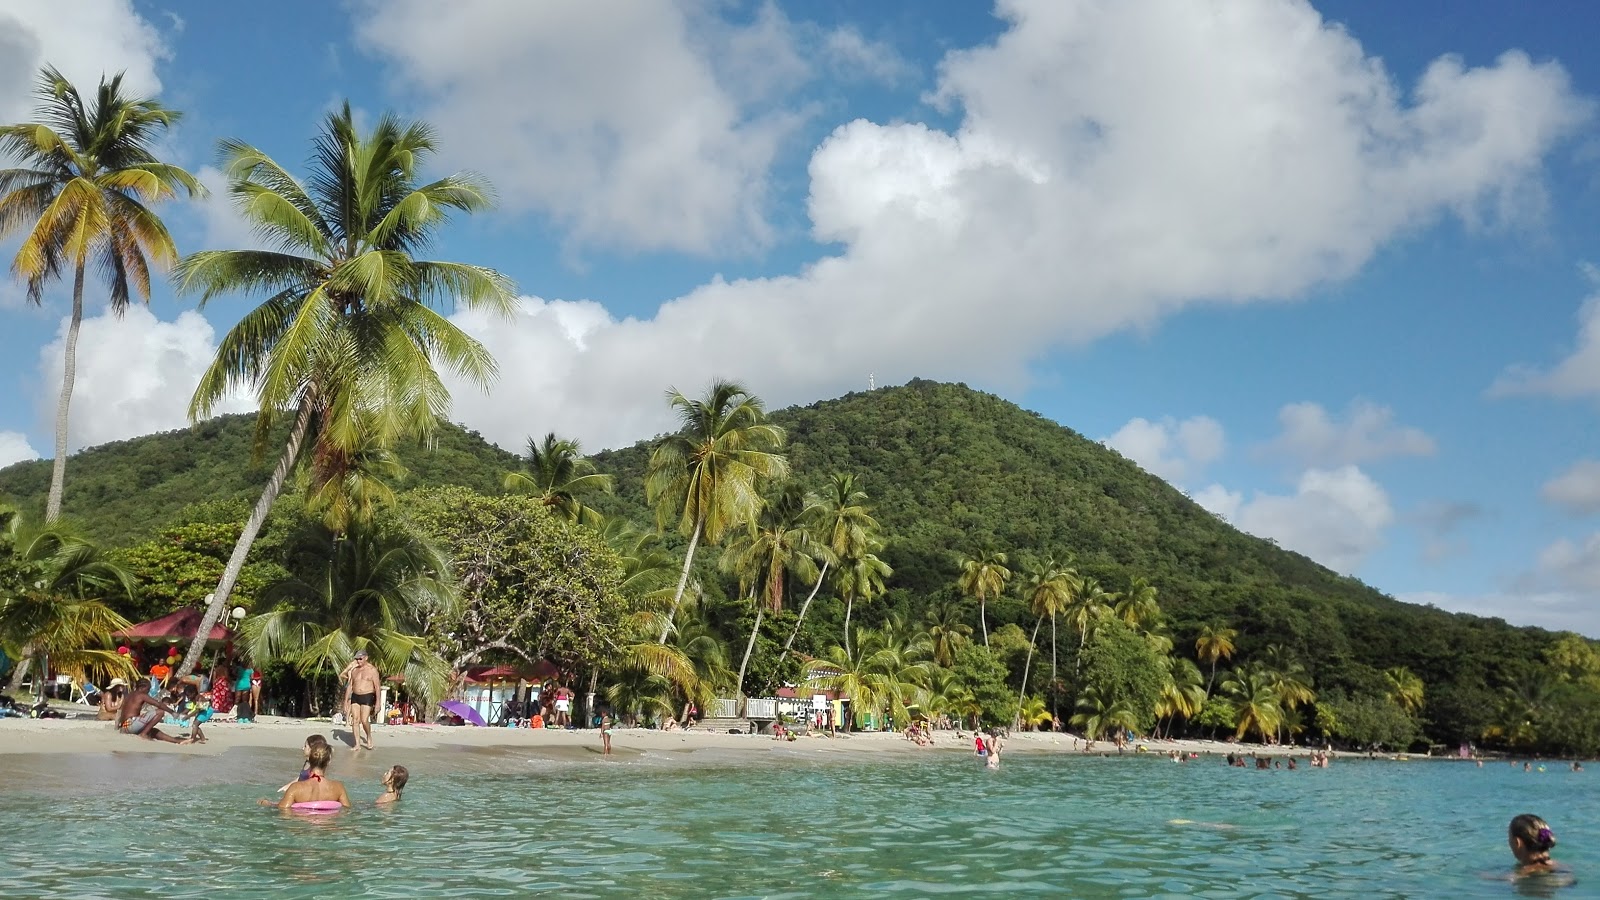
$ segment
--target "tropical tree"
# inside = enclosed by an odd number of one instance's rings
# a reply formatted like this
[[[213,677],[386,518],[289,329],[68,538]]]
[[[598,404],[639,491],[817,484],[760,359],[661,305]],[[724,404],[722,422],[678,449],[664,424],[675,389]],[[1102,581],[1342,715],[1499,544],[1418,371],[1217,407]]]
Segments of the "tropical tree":
[[[444,697],[452,670],[437,652],[428,633],[434,622],[459,616],[459,600],[447,558],[439,549],[403,522],[389,519],[357,524],[334,541],[325,567],[312,580],[290,579],[269,588],[262,598],[268,610],[244,621],[244,641],[250,657],[260,663],[281,659],[306,676],[342,670],[357,650],[366,650],[380,670],[404,675],[406,688],[421,702],[428,705]]]
[[[669,403],[678,412],[681,430],[660,440],[652,450],[645,477],[647,501],[656,507],[658,523],[663,526],[676,518],[680,532],[690,537],[670,613],[657,643],[666,644],[674,614],[682,599],[699,541],[717,545],[726,533],[752,521],[760,508],[761,479],[780,479],[788,473],[788,462],[781,452],[786,435],[781,427],[767,423],[762,402],[739,383],[717,380],[702,399],[692,399],[675,390],[668,390]]]
[[[1029,642],[1019,693],[1019,708],[1027,691],[1028,676],[1040,626],[1047,617],[1052,623],[1052,683],[1055,677],[1054,624],[1058,615],[1064,612],[1072,599],[1074,587],[1074,573],[1055,559],[1048,556],[1042,559],[1030,557],[1023,560],[1023,599],[1036,620]]]
[[[1207,695],[1211,693],[1215,680],[1218,661],[1224,659],[1231,659],[1236,649],[1234,642],[1238,635],[1237,630],[1218,624],[1203,624],[1195,641],[1196,652],[1200,661],[1208,664],[1211,670],[1206,685]]]
[[[806,551],[812,540],[807,521],[815,509],[796,485],[785,485],[764,503],[756,518],[732,543],[722,560],[725,569],[738,574],[742,585],[756,602],[757,614],[739,671],[738,688],[742,695],[744,677],[765,612],[781,612],[786,576],[791,569],[807,581],[815,576],[816,566]]]
[[[1420,715],[1424,700],[1424,685],[1422,679],[1404,667],[1396,667],[1385,670],[1384,675],[1388,690],[1387,695],[1389,699],[1412,716]]]
[[[587,494],[612,492],[613,476],[596,472],[593,462],[582,456],[579,442],[559,437],[552,432],[546,434],[541,443],[530,437],[527,442],[523,471],[508,473],[504,479],[504,487],[510,491],[529,493],[571,521],[594,525],[600,522],[599,512],[583,504],[582,497]]]
[[[5,570],[0,585],[0,645],[16,658],[8,689],[17,692],[36,658],[47,657],[57,669],[81,675],[91,667],[107,669],[132,677],[128,662],[105,645],[111,632],[129,627],[130,623],[105,603],[113,597],[132,598],[135,581],[126,570],[102,557],[96,545],[58,524],[34,528],[25,527],[20,514],[8,510],[0,515],[0,566]]]
[[[850,643],[850,621],[855,601],[869,602],[884,593],[886,580],[893,575],[893,569],[876,554],[884,545],[874,541],[867,544],[864,552],[843,562],[835,577],[838,590],[846,605],[844,624],[844,648],[848,654]]]
[[[1242,670],[1223,682],[1222,689],[1233,709],[1235,717],[1235,738],[1241,738],[1254,731],[1261,740],[1276,732],[1283,720],[1284,709],[1281,696],[1270,675],[1260,670]]]
[[[0,157],[18,161],[21,166],[0,171],[0,240],[25,231],[11,268],[14,275],[25,283],[29,301],[42,305],[44,289],[69,266],[73,274],[72,307],[63,349],[64,371],[56,412],[54,460],[44,522],[51,525],[59,517],[63,500],[69,417],[88,266],[93,263],[109,282],[109,307],[120,317],[134,297],[149,303],[151,265],[164,269],[176,262],[178,254],[169,232],[149,206],[175,196],[180,189],[192,197],[205,193],[199,182],[184,169],[160,161],[154,153],[164,133],[182,115],[151,99],[133,96],[123,90],[123,74],[101,79],[93,99],[86,103],[78,91],[58,70],[46,66],[38,76],[36,121],[0,126]]]
[[[985,647],[990,645],[986,621],[986,603],[988,599],[997,598],[1002,594],[1013,573],[1007,566],[1007,554],[991,548],[985,548],[975,557],[963,558],[960,563],[961,573],[958,577],[957,585],[964,595],[979,602],[980,624]]]
[[[265,297],[223,339],[190,404],[190,418],[203,419],[237,388],[253,387],[258,405],[257,446],[263,448],[283,415],[292,420],[280,458],[242,532],[179,672],[186,675],[199,662],[205,634],[224,609],[250,548],[304,446],[312,447],[312,489],[341,480],[358,452],[389,446],[403,436],[426,436],[447,411],[449,395],[435,367],[441,365],[472,382],[485,386],[496,373],[490,353],[434,308],[452,302],[509,316],[515,303],[509,280],[489,269],[467,264],[416,259],[453,211],[476,212],[489,206],[488,185],[474,176],[454,175],[419,185],[417,172],[434,151],[435,138],[428,126],[383,115],[367,135],[359,135],[348,103],[328,117],[314,144],[310,178],[303,183],[263,152],[238,140],[221,142],[223,166],[236,207],[274,249],[207,250],[186,257],[178,267],[180,290],[199,294],[202,307],[217,296],[239,294]]]
[[[936,665],[943,667],[953,666],[958,652],[970,639],[973,630],[966,624],[959,608],[952,602],[939,602],[930,606],[925,613],[924,624],[929,641],[931,658]]]
[[[1079,657],[1075,664],[1075,669],[1081,666],[1081,659],[1091,627],[1103,616],[1108,615],[1117,597],[1116,593],[1106,592],[1096,578],[1086,577],[1080,579],[1066,606],[1065,615],[1070,626],[1080,631]]]
[[[1157,713],[1159,718],[1166,720],[1169,734],[1173,720],[1180,717],[1190,721],[1198,717],[1204,706],[1207,695],[1199,670],[1194,662],[1184,657],[1166,656],[1166,666]]]
[[[1087,741],[1097,740],[1107,731],[1118,732],[1126,730],[1137,730],[1140,726],[1140,717],[1127,697],[1115,697],[1094,685],[1086,688],[1078,698],[1075,712],[1069,724],[1083,728]]]
[[[1019,720],[1023,727],[1033,729],[1051,724],[1054,720],[1054,715],[1042,697],[1034,696],[1026,699],[1021,705],[1019,712]]]
[[[1131,580],[1129,589],[1117,596],[1114,605],[1114,613],[1126,624],[1136,629],[1148,631],[1161,617],[1161,611],[1157,601],[1157,590],[1142,577],[1136,577]]]
[[[810,553],[821,566],[812,588],[801,608],[794,627],[783,649],[788,652],[800,630],[810,605],[827,576],[830,565],[836,565],[842,560],[858,559],[875,539],[880,527],[866,504],[869,495],[858,488],[855,476],[850,473],[834,473],[829,480],[828,488],[819,499],[814,521],[816,537]]]

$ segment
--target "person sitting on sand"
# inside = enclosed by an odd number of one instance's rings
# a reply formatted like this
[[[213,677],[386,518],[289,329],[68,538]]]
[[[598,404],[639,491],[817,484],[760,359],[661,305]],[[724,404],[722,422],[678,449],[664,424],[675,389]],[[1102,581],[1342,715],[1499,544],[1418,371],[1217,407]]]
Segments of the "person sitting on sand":
[[[128,691],[127,682],[121,678],[114,678],[106,690],[100,693],[98,704],[97,719],[102,720],[114,720],[126,697]]]
[[[310,749],[308,756],[309,772],[306,780],[292,783],[275,804],[265,798],[259,802],[264,806],[275,806],[282,810],[289,810],[297,803],[306,803],[334,801],[348,809],[351,805],[343,783],[326,778],[326,771],[332,759],[333,751],[329,744],[323,743]]]
[[[1516,877],[1557,871],[1557,865],[1550,857],[1550,851],[1556,844],[1556,840],[1548,824],[1541,818],[1532,814],[1521,814],[1512,819],[1508,828],[1508,844],[1517,862]]]
[[[382,783],[388,791],[375,800],[375,804],[388,804],[398,802],[402,799],[402,791],[409,779],[409,773],[405,766],[394,765],[383,775]]]
[[[131,690],[118,711],[115,726],[119,732],[138,736],[146,740],[158,740],[169,743],[182,744],[192,743],[193,739],[182,739],[162,733],[156,726],[162,714],[173,712],[171,708],[149,696],[146,682],[140,680]]]
[[[305,761],[301,771],[296,780],[288,783],[278,789],[278,793],[282,793],[298,782],[309,780],[310,775],[310,758],[312,748],[319,745],[326,746],[328,742],[322,734],[312,734],[306,738],[303,747]]]

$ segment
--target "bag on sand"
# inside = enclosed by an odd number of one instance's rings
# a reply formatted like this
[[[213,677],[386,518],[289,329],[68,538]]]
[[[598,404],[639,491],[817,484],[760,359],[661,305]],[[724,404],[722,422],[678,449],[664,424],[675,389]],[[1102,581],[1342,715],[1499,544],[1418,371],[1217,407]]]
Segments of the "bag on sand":
[[[253,720],[255,717],[255,711],[252,703],[247,699],[238,703],[236,707],[236,720]]]

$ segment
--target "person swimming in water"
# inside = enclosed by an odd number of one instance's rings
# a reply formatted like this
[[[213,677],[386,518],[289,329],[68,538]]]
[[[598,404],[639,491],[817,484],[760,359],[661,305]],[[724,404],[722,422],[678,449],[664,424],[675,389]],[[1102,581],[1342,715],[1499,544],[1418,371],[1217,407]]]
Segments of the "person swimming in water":
[[[402,799],[402,792],[409,779],[409,773],[405,766],[395,765],[388,770],[383,777],[382,782],[387,792],[376,799],[375,804],[388,804],[398,802]]]
[[[263,799],[260,805],[275,806],[281,810],[291,810],[298,804],[335,802],[348,809],[351,805],[343,783],[326,778],[326,770],[331,762],[333,751],[330,745],[324,743],[310,748],[307,754],[309,771],[306,780],[292,783],[276,803]]]
[[[1521,814],[1512,819],[1508,828],[1508,844],[1517,862],[1516,877],[1560,871],[1557,865],[1550,857],[1550,851],[1557,843],[1549,824],[1534,814]]]

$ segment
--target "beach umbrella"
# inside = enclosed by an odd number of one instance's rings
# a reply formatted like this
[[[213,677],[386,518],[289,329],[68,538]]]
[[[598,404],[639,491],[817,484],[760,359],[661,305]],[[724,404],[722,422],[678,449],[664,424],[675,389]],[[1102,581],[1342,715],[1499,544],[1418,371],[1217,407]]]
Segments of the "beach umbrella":
[[[477,711],[462,701],[452,700],[446,700],[437,704],[440,708],[458,716],[470,724],[481,727],[486,725],[485,721]]]

